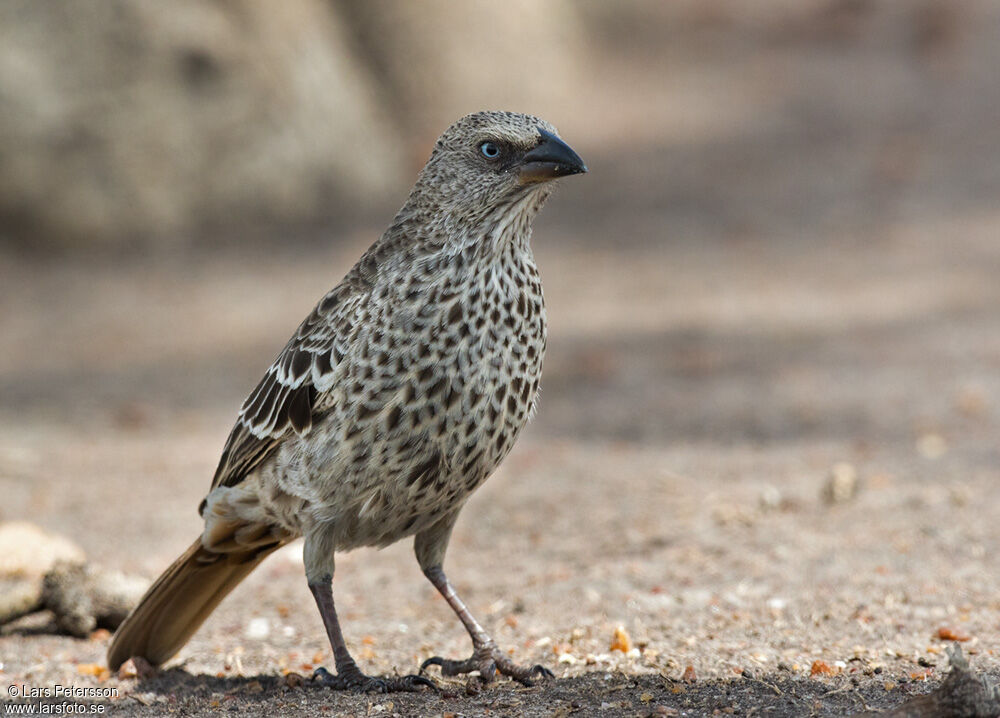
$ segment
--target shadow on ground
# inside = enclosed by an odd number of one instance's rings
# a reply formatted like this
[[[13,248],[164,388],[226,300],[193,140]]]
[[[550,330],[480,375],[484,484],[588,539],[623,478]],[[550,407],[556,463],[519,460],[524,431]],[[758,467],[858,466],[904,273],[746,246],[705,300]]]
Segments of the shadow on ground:
[[[241,677],[215,677],[190,674],[175,668],[138,684],[127,700],[135,703],[128,715],[158,715],[165,709],[185,715],[205,715],[232,710],[247,716],[267,716],[329,711],[347,715],[385,714],[404,716],[452,714],[466,716],[505,715],[538,716],[641,715],[693,715],[734,714],[746,716],[843,716],[898,704],[907,697],[927,693],[931,685],[919,682],[901,686],[892,693],[863,687],[846,678],[834,686],[779,674],[688,682],[653,676],[632,676],[620,673],[599,673],[572,678],[551,680],[527,689],[507,680],[482,688],[474,677],[466,682],[439,681],[442,691],[384,695],[331,691],[308,681],[297,687],[288,687],[286,679],[268,675]]]

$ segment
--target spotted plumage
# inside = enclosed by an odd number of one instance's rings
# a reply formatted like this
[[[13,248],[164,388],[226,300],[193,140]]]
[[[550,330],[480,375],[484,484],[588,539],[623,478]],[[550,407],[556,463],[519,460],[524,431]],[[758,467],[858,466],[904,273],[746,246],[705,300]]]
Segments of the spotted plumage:
[[[305,536],[305,569],[333,645],[338,675],[324,674],[328,684],[404,689],[423,683],[425,679],[370,679],[362,675],[346,650],[329,592],[334,552],[365,546],[384,546],[413,534],[420,566],[453,606],[474,639],[475,657],[464,662],[431,659],[447,673],[479,669],[484,676],[497,669],[525,682],[537,669],[520,669],[503,656],[454,593],[441,568],[451,528],[464,502],[504,459],[535,408],[546,341],[546,317],[541,282],[530,247],[531,222],[551,192],[550,179],[587,170],[544,120],[514,113],[483,112],[460,119],[442,135],[395,221],[338,285],[317,303],[244,403],[224,449],[211,488],[200,509],[207,526],[200,540],[160,579],[116,636],[108,657],[112,666],[135,654],[159,664],[176,651],[238,580],[268,553],[298,536]],[[204,573],[193,596],[180,597],[192,580],[188,565]]]

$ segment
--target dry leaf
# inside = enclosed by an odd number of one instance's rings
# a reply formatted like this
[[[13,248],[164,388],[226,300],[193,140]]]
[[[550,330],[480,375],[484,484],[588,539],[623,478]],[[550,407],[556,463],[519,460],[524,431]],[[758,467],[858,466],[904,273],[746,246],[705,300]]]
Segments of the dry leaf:
[[[940,627],[937,632],[937,637],[942,640],[962,642],[970,640],[971,636],[954,627]]]
[[[615,629],[609,650],[613,651],[617,650],[626,653],[631,649],[631,641],[629,636],[623,626],[619,626]]]
[[[825,675],[836,675],[840,670],[820,660],[817,660],[812,663],[810,670],[810,676]]]
[[[94,676],[100,681],[104,681],[111,677],[110,669],[100,664],[92,663],[94,664],[77,664],[77,670],[78,674],[86,676]]]

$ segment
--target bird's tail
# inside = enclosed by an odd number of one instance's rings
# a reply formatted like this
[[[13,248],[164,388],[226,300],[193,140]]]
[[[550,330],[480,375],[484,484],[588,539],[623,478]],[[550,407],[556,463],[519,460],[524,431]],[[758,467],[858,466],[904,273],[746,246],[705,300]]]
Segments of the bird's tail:
[[[265,557],[282,545],[281,541],[230,553],[219,553],[205,550],[200,539],[194,542],[153,584],[115,633],[107,654],[108,667],[116,671],[120,665],[133,656],[141,656],[154,666],[162,665],[181,648],[228,593],[254,569]]]

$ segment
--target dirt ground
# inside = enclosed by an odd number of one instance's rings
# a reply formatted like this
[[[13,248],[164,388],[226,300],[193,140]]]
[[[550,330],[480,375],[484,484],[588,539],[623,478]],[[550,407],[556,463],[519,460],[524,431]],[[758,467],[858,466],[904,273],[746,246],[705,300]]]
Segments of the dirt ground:
[[[677,715],[838,716],[895,706],[940,684],[948,669],[943,636],[958,638],[975,672],[1000,679],[1000,216],[995,83],[930,83],[931,100],[921,105],[914,87],[893,105],[877,93],[837,98],[836,116],[806,101],[805,86],[859,72],[907,86],[890,57],[849,61],[834,53],[788,70],[786,87],[745,102],[761,112],[740,125],[691,137],[696,119],[669,139],[581,132],[590,174],[566,184],[537,223],[534,244],[545,284],[551,327],[539,413],[504,466],[471,500],[456,529],[446,567],[471,609],[518,661],[548,664],[557,677],[528,689],[502,681],[477,693],[463,681],[440,681],[443,692],[386,696],[332,693],[312,684],[291,688],[285,675],[330,663],[330,650],[304,579],[298,543],[270,558],[222,604],[166,672],[143,682],[100,675],[108,637],[77,640],[51,634],[45,613],[24,619],[0,632],[0,689],[65,685],[114,687],[117,697],[99,702],[111,716],[196,715]],[[79,542],[92,560],[153,578],[199,534],[198,508],[239,403],[317,297],[339,279],[385,221],[269,248],[117,258],[103,256],[59,261],[0,255],[0,520],[28,519]],[[469,642],[457,619],[420,574],[408,543],[339,556],[334,591],[350,645],[365,671],[408,674],[430,655],[465,656]],[[716,82],[705,95],[706,118],[726,91]],[[678,67],[669,93],[694,92]],[[628,634],[631,651],[610,650],[618,627]],[[823,498],[833,474],[840,476],[840,501]],[[949,112],[955,98],[969,100],[961,117]]]
[[[808,243],[763,241],[626,248],[581,244],[553,219],[536,237],[553,323],[541,411],[509,461],[470,502],[454,537],[447,568],[475,612],[519,660],[547,663],[558,679],[529,690],[502,684],[473,697],[331,695],[315,688],[283,689],[277,676],[329,661],[329,649],[304,582],[298,545],[275,555],[226,601],[182,653],[180,667],[148,682],[107,680],[121,691],[114,715],[209,714],[216,704],[255,716],[299,708],[339,715],[550,714],[579,704],[585,713],[642,714],[663,705],[697,716],[719,709],[766,715],[834,715],[897,703],[938,683],[945,669],[940,628],[970,637],[964,646],[975,670],[1000,676],[1000,603],[997,408],[1000,404],[1000,251],[994,226],[959,220],[926,230]],[[3,282],[17,302],[6,307],[0,474],[4,518],[27,518],[79,541],[94,560],[153,577],[200,530],[196,512],[236,406],[298,315],[360,248],[355,244],[340,249],[233,260],[206,256],[195,265],[55,266],[12,260]],[[410,672],[429,654],[465,655],[468,638],[419,571],[406,544],[380,552],[361,551],[340,557],[334,587],[352,647],[369,671]],[[47,635],[43,615],[5,631],[0,643],[4,685],[93,684],[78,666],[102,661],[107,640],[83,641]],[[820,496],[834,465],[851,464],[861,484],[854,498],[830,506]],[[629,655],[608,649],[620,624],[637,650]],[[810,675],[818,660],[836,675]],[[680,680],[690,665],[697,681]]]

